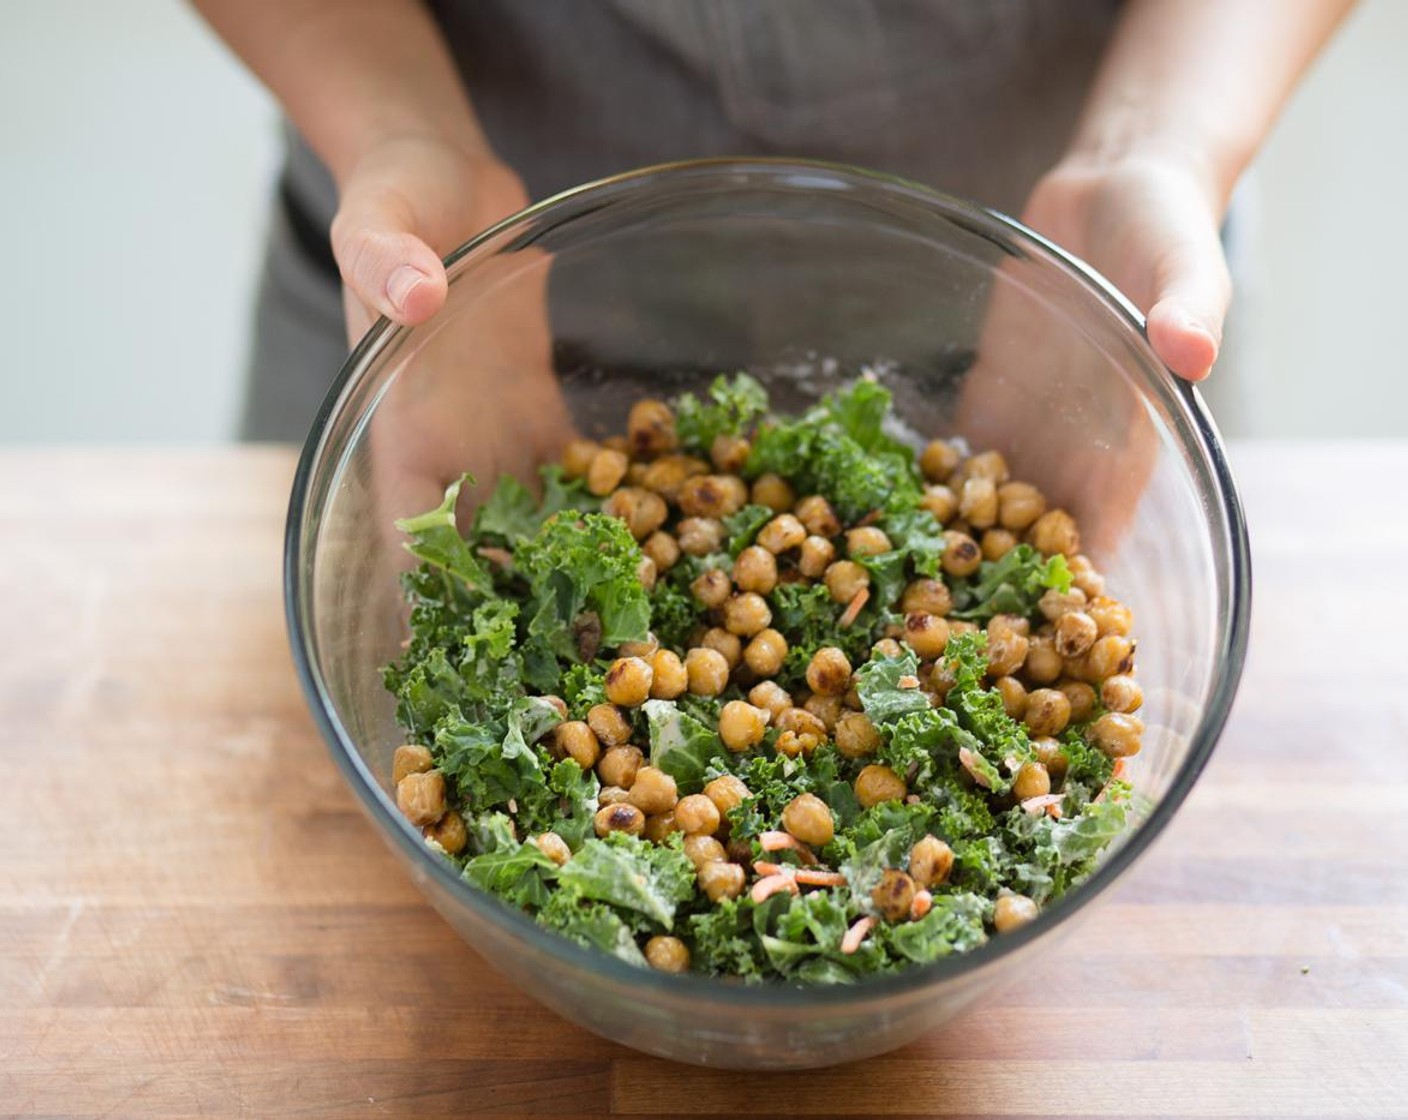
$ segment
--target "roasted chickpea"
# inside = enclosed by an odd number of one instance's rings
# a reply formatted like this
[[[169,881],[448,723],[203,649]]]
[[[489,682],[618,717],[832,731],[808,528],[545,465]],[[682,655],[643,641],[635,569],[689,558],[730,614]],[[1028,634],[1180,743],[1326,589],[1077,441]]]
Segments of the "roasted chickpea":
[[[637,484],[658,494],[668,502],[676,501],[680,487],[686,479],[696,472],[689,459],[680,455],[665,455],[646,465]]]
[[[1131,713],[1136,711],[1142,706],[1143,698],[1142,689],[1138,682],[1131,676],[1120,674],[1109,677],[1101,683],[1100,698],[1105,708],[1112,712],[1121,713]]]
[[[753,637],[743,652],[743,663],[760,677],[773,677],[781,670],[788,652],[788,644],[780,632],[772,628],[766,628]]]
[[[1103,596],[1105,584],[1104,578],[1094,567],[1088,557],[1083,554],[1078,554],[1068,559],[1068,566],[1072,574],[1073,586],[1079,589],[1092,599]]]
[[[606,747],[616,747],[628,742],[632,732],[631,725],[619,708],[611,704],[597,704],[588,710],[586,722],[600,744]]]
[[[959,514],[975,529],[989,529],[996,523],[998,514],[998,500],[996,484],[990,479],[982,477],[970,477],[964,483],[959,496]]]
[[[966,634],[975,633],[979,630],[979,626],[974,622],[963,620],[950,620],[950,630],[951,636],[957,636]]]
[[[712,836],[702,835],[686,835],[683,842],[683,851],[697,869],[710,862],[722,862],[727,858],[723,844]]]
[[[698,645],[703,648],[716,650],[724,657],[730,672],[738,667],[742,659],[743,645],[740,637],[721,627],[712,627],[704,632],[700,637]]]
[[[1070,716],[1070,704],[1065,694],[1056,689],[1044,688],[1029,692],[1024,721],[1030,733],[1039,736],[1052,736],[1060,734],[1068,724]]]
[[[1061,674],[1063,667],[1062,657],[1055,651],[1053,638],[1038,635],[1029,640],[1027,655],[1023,667],[1024,672],[1031,683],[1044,684],[1055,681]]]
[[[632,454],[643,457],[651,457],[674,449],[678,442],[674,415],[669,406],[662,401],[647,398],[636,401],[629,411],[627,422],[627,434]]]
[[[618,745],[606,750],[597,764],[597,772],[601,781],[606,784],[620,787],[628,790],[634,782],[636,774],[643,763],[644,757],[640,749],[631,745]]]
[[[668,510],[664,499],[658,494],[644,488],[632,486],[624,486],[612,492],[603,504],[601,512],[625,521],[629,530],[637,540],[643,540],[661,527],[668,515]]]
[[[870,577],[865,568],[851,560],[842,560],[833,563],[827,567],[824,573],[824,582],[833,600],[843,603],[849,603],[863,590],[869,587]]]
[[[943,570],[952,576],[961,577],[970,575],[977,571],[982,559],[981,551],[976,541],[965,533],[949,530],[943,533],[945,546],[941,559]]]
[[[556,865],[561,866],[567,863],[572,857],[571,849],[563,838],[555,832],[549,831],[529,838],[528,842],[534,845]]]
[[[988,637],[987,656],[989,674],[994,677],[1005,677],[1019,671],[1028,656],[1030,640],[1004,616],[997,616],[989,622],[987,629]]]
[[[881,736],[871,719],[861,711],[847,711],[841,715],[837,721],[834,732],[834,740],[838,752],[846,758],[855,759],[873,755],[880,746]]]
[[[904,640],[921,660],[931,660],[942,655],[950,636],[950,626],[946,619],[922,612],[911,612],[904,617]]]
[[[724,704],[719,716],[718,733],[725,746],[735,753],[745,751],[758,744],[764,736],[769,719],[769,713],[744,701],[734,700]]]
[[[661,814],[647,815],[642,834],[643,838],[657,844],[665,842],[671,833],[682,831],[672,810]]]
[[[772,613],[765,599],[755,592],[743,592],[730,597],[722,606],[724,628],[730,632],[741,637],[751,637],[768,627],[772,619]]]
[[[904,656],[904,649],[896,638],[886,637],[875,642],[872,648],[872,655],[888,659],[898,658]],[[904,630],[901,626],[901,635]]]
[[[1074,518],[1064,510],[1054,509],[1042,514],[1030,527],[1028,537],[1031,544],[1041,553],[1048,556],[1058,553],[1072,555],[1080,551],[1079,533]]]
[[[822,495],[809,495],[796,503],[795,514],[807,534],[830,539],[840,534],[841,528],[840,520],[830,502]]]
[[[456,855],[462,852],[467,844],[467,829],[462,816],[453,809],[448,809],[438,821],[423,828],[423,835],[438,844],[447,854]]]
[[[720,569],[712,568],[704,571],[691,583],[691,590],[695,599],[705,607],[711,609],[722,606],[733,592],[732,583],[727,573]]]
[[[835,560],[836,552],[834,545],[827,539],[817,536],[808,536],[802,543],[798,560],[798,570],[809,579],[817,579],[822,577],[827,567]]]
[[[557,725],[553,732],[553,744],[555,752],[562,757],[574,759],[585,772],[595,766],[601,754],[599,741],[589,724],[583,721],[568,721]]]
[[[947,843],[931,835],[920,838],[911,849],[909,857],[909,874],[920,887],[928,888],[945,883],[950,875],[954,860],[954,853]]]
[[[601,443],[604,448],[611,450],[619,451],[624,454],[628,454],[630,449],[627,437],[623,434],[618,433],[604,438]]]
[[[429,770],[434,766],[431,751],[423,745],[407,744],[397,747],[393,755],[392,775],[394,784],[398,784],[406,776],[413,773],[421,773]]]
[[[815,652],[807,668],[805,675],[808,687],[815,693],[830,696],[838,696],[844,693],[850,685],[852,667],[843,650],[835,647],[822,647]]]
[[[1143,721],[1133,714],[1109,712],[1094,721],[1089,730],[1090,741],[1112,758],[1127,757],[1140,752],[1143,729]]]
[[[784,829],[802,843],[817,847],[827,845],[834,838],[834,820],[830,808],[823,800],[810,793],[803,793],[791,801],[783,810],[781,820]]]
[[[998,676],[994,683],[994,687],[998,692],[1002,699],[1004,711],[1010,718],[1020,720],[1025,713],[1027,701],[1027,690],[1014,676]]]
[[[994,927],[998,933],[1010,932],[1034,920],[1038,914],[1038,906],[1027,896],[1016,894],[1008,894],[997,898],[994,908]]]
[[[1049,737],[1043,737],[1033,740],[1033,748],[1036,760],[1045,767],[1052,782],[1057,784],[1065,778],[1069,765],[1069,759],[1063,745],[1059,740]]]
[[[702,696],[718,696],[728,686],[729,666],[723,655],[716,650],[698,647],[688,650],[685,660],[689,693]]]
[[[847,555],[852,558],[863,558],[879,555],[892,550],[892,544],[887,534],[882,530],[873,526],[864,526],[846,531]]]
[[[569,441],[562,452],[561,461],[564,476],[568,479],[582,478],[587,474],[593,460],[602,447],[595,440],[578,438]]]
[[[677,827],[686,834],[699,834],[708,835],[714,833],[720,826],[721,816],[713,801],[703,794],[692,794],[680,799],[674,809],[674,820]]]
[[[735,808],[751,795],[746,785],[738,778],[732,775],[722,775],[705,784],[703,794],[711,800],[722,817]]]
[[[1095,621],[1085,612],[1075,610],[1061,614],[1055,621],[1055,649],[1064,658],[1077,657],[1089,650],[1097,638],[1097,627]]]
[[[886,801],[902,801],[907,792],[906,782],[888,766],[877,764],[870,764],[863,768],[855,780],[855,791],[858,801],[864,809]]]
[[[673,809],[678,801],[678,794],[675,779],[664,771],[647,764],[639,767],[629,791],[629,802],[646,814],[662,814]]]
[[[980,542],[980,546],[984,559],[990,561],[996,561],[1000,559],[1016,546],[1018,541],[1014,533],[1006,529],[990,528],[984,532]]]
[[[784,710],[774,721],[779,730],[813,735],[820,740],[826,738],[826,729],[824,723],[819,717],[799,706],[794,706]]]
[[[549,704],[559,715],[563,719],[567,719],[570,713],[565,702],[561,697],[551,694],[546,694],[538,698]]]
[[[1038,601],[1037,606],[1041,614],[1049,621],[1054,623],[1065,613],[1083,611],[1086,606],[1086,597],[1077,587],[1063,593],[1053,588],[1045,592]]]
[[[644,948],[644,954],[649,965],[656,970],[669,973],[682,973],[688,971],[690,964],[690,954],[688,949],[680,939],[667,935],[656,935],[648,939]]]
[[[949,477],[958,466],[961,456],[957,448],[948,441],[936,439],[929,442],[919,455],[919,466],[925,478],[932,482],[942,482]]]
[[[892,921],[901,921],[908,918],[916,890],[915,881],[908,873],[894,868],[886,868],[883,873],[879,883],[871,891],[871,900],[877,911],[886,919]]]
[[[733,573],[733,580],[738,589],[763,595],[770,594],[777,584],[778,578],[777,562],[774,554],[759,546],[753,545],[745,548],[740,552],[735,562]]]
[[[813,694],[806,699],[802,707],[822,721],[828,734],[832,734],[844,708],[841,694],[831,695]]]
[[[1112,676],[1128,674],[1132,670],[1134,663],[1134,644],[1127,638],[1115,634],[1111,634],[1100,638],[1092,645],[1086,659],[1090,675],[1094,680],[1102,682]]]
[[[693,556],[706,556],[718,552],[722,548],[724,537],[724,526],[720,520],[709,518],[691,517],[680,521],[676,528],[678,544],[683,553]]]
[[[1012,786],[1013,796],[1021,801],[1048,794],[1051,790],[1051,779],[1046,767],[1039,762],[1027,762],[1020,767],[1014,777]]]
[[[921,499],[921,506],[930,512],[941,525],[947,524],[957,515],[959,503],[958,497],[951,488],[945,485],[930,485],[925,487]]]
[[[1100,637],[1114,636],[1127,636],[1130,632],[1133,624],[1132,611],[1124,604],[1112,599],[1101,597],[1092,602],[1088,612],[1096,623]]]
[[[624,787],[609,785],[599,787],[598,800],[599,805],[604,806],[628,803],[629,791]]]
[[[644,832],[646,820],[645,815],[640,808],[627,802],[604,804],[593,816],[594,829],[598,837],[603,837],[612,832],[625,832],[632,835],[640,836]]]
[[[650,664],[638,657],[625,657],[614,660],[605,677],[604,688],[607,698],[611,703],[626,707],[635,707],[644,703],[649,697],[653,674]]]
[[[443,816],[447,808],[445,781],[441,771],[432,770],[407,774],[396,784],[397,806],[412,824],[421,827],[435,823]]]
[[[671,651],[661,649],[651,659],[652,676],[650,694],[653,699],[674,699],[683,694],[688,688],[688,675],[684,665],[678,655]]]
[[[1024,482],[1009,482],[999,486],[997,493],[999,506],[998,521],[1001,526],[1010,531],[1019,532],[1028,528],[1046,511],[1046,499],[1035,486]]]
[[[990,480],[999,486],[1008,482],[1010,478],[1010,471],[1004,456],[995,450],[989,450],[971,456],[962,464],[965,478],[981,478]]]
[[[776,719],[784,711],[793,706],[792,698],[783,688],[772,681],[763,681],[752,688],[748,695],[749,701],[754,705],[768,712],[771,718]]]
[[[629,462],[624,452],[603,447],[593,458],[586,475],[588,489],[594,496],[603,497],[608,495],[620,485],[625,476]]]
[[[724,900],[738,897],[743,891],[746,879],[745,869],[739,863],[710,861],[697,868],[697,877],[700,888],[712,902],[718,903]]]
[[[762,526],[757,535],[756,543],[776,556],[798,546],[806,539],[807,531],[797,517],[789,513],[781,513]]]
[[[783,513],[791,510],[795,502],[795,494],[790,484],[780,476],[770,471],[761,475],[754,481],[750,496],[751,502],[771,509],[776,513]]]
[[[679,488],[677,503],[686,517],[724,518],[736,513],[746,501],[746,488],[736,476],[726,475],[704,475],[687,478]]]
[[[667,572],[678,562],[681,555],[681,549],[675,538],[666,532],[658,530],[648,537],[641,546],[643,554],[653,560],[659,573]]]
[[[725,433],[721,433],[714,438],[710,448],[710,458],[715,468],[722,473],[735,475],[741,472],[748,459],[751,448],[750,442],[745,438]]]
[[[933,666],[928,677],[928,689],[935,699],[931,701],[931,705],[938,706],[943,704],[956,682],[953,664],[940,658]],[[956,629],[951,629],[951,633],[957,633]]]
[[[1093,714],[1097,699],[1095,690],[1090,684],[1076,680],[1064,680],[1056,686],[1067,697],[1070,707],[1069,723],[1077,724],[1084,722]]]
[[[648,661],[652,659],[660,647],[658,640],[652,632],[647,632],[645,640],[622,642],[617,651],[619,657],[638,657]]]
[[[781,732],[776,740],[775,747],[777,753],[792,758],[804,755],[810,756],[820,745],[821,740],[818,735],[808,732],[800,732],[788,730]]]

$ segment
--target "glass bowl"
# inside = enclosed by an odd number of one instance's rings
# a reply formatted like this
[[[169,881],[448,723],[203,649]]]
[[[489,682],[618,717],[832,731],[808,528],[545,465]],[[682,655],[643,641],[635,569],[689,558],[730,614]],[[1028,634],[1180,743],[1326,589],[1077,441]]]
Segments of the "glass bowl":
[[[480,955],[541,1002],[577,1024],[643,1051],[692,1063],[743,1068],[813,1067],[883,1053],[936,1026],[1004,977],[1123,876],[1175,813],[1207,760],[1227,716],[1242,667],[1250,603],[1247,546],[1241,510],[1216,431],[1195,389],[1171,376],[1149,348],[1138,311],[1090,269],[1005,216],[911,183],[842,166],[767,160],[694,162],[649,169],[569,191],[502,222],[451,254],[448,306],[431,324],[408,330],[381,320],[355,348],[320,410],[294,481],[286,544],[286,604],[294,656],[310,705],[336,761],[378,830],[440,913]],[[622,430],[628,406],[642,395],[667,397],[733,369],[748,369],[770,388],[776,407],[794,409],[867,368],[892,388],[907,433],[916,439],[955,434],[1007,454],[1015,476],[1033,481],[1079,518],[1087,551],[1135,614],[1146,727],[1143,752],[1131,761],[1136,823],[1084,885],[1045,909],[1037,921],[967,954],[851,986],[802,988],[653,973],[571,943],[463,882],[395,809],[390,754],[402,740],[379,669],[398,654],[405,627],[397,575],[408,563],[391,519],[434,507],[446,482],[468,468],[488,487],[502,469],[522,474],[557,452],[572,426],[589,435]]]

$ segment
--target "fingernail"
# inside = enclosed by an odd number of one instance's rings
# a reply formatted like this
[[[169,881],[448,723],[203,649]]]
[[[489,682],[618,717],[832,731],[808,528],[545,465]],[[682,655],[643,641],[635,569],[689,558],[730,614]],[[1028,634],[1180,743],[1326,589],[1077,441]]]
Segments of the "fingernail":
[[[387,297],[396,311],[404,311],[406,303],[416,286],[429,279],[424,273],[409,265],[403,265],[396,268],[388,279],[386,286]]]

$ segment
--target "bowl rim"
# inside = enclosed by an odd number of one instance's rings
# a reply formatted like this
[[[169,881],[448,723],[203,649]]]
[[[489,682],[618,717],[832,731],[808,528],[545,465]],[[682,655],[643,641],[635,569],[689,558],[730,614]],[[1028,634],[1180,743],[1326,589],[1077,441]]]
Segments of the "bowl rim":
[[[321,403],[299,457],[286,518],[283,569],[285,617],[294,663],[306,700],[333,760],[386,840],[407,855],[419,886],[428,877],[445,893],[484,918],[564,962],[623,985],[656,989],[661,996],[719,1003],[758,1010],[849,1005],[915,993],[960,976],[986,970],[1072,918],[1112,886],[1160,836],[1199,778],[1226,724],[1244,666],[1250,624],[1251,572],[1248,537],[1243,508],[1216,425],[1195,386],[1171,373],[1148,344],[1145,318],[1128,298],[1093,267],[1010,216],[977,203],[895,175],[834,162],[782,157],[717,157],[656,164],[585,183],[546,198],[490,226],[448,254],[444,262],[453,282],[455,265],[511,230],[527,227],[570,203],[705,172],[775,178],[819,172],[900,194],[939,211],[946,220],[997,227],[1007,239],[1046,256],[1089,289],[1142,339],[1193,434],[1216,488],[1228,534],[1229,607],[1217,648],[1222,668],[1193,735],[1187,757],[1141,827],[1103,860],[1090,877],[1023,928],[988,940],[974,950],[844,985],[805,986],[776,981],[744,985],[694,973],[668,974],[635,965],[541,927],[523,911],[467,884],[401,815],[355,749],[313,664],[311,627],[305,624],[300,577],[304,556],[301,533],[313,471],[321,461],[324,438],[341,400],[360,368],[370,370],[377,355],[412,330],[381,316],[351,351]]]

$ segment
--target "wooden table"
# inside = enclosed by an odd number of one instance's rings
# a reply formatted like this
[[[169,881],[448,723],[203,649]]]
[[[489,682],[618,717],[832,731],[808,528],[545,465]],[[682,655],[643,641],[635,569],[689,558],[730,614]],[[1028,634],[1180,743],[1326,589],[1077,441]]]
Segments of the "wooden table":
[[[1177,821],[1110,900],[1037,972],[917,1045],[854,1067],[768,1078],[679,1067],[629,1052],[556,1019],[490,972],[425,904],[359,813],[314,731],[290,666],[280,606],[280,540],[293,459],[286,451],[10,452],[0,456],[0,1055],[0,1114],[24,1116],[364,1116],[547,1113],[561,1116],[745,1114],[1063,1116],[1408,1116],[1408,763],[1408,445],[1243,445],[1233,453],[1251,517],[1258,594],[1250,660],[1234,717],[1213,763]]]

